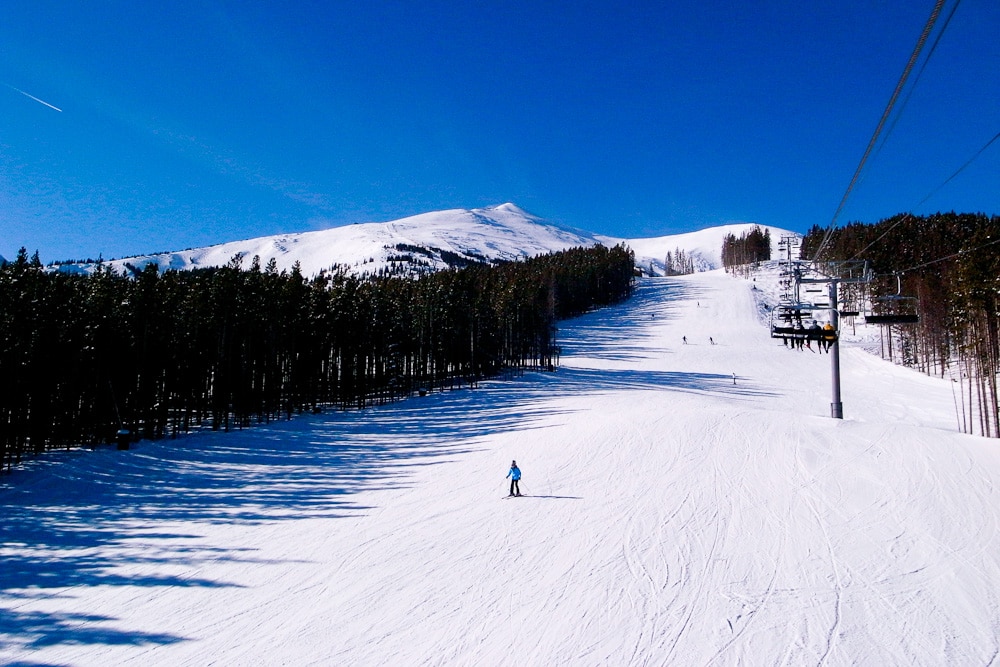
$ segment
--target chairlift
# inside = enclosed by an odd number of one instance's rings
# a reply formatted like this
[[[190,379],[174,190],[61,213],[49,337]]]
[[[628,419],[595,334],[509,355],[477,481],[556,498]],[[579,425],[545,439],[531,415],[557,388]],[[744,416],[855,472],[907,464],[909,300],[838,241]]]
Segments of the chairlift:
[[[777,304],[771,311],[771,337],[789,340],[811,340],[832,342],[836,340],[838,333],[837,329],[824,328],[827,324],[831,324],[836,320],[829,315],[816,315],[831,310],[828,305],[804,303]]]
[[[889,325],[896,324],[914,324],[919,322],[918,305],[918,298],[899,295],[873,298],[872,312],[865,314],[865,324]]]
[[[898,324],[914,324],[919,322],[919,301],[916,297],[902,295],[900,274],[896,274],[897,284],[896,294],[875,297],[871,298],[871,309],[865,313],[865,324],[889,325]]]

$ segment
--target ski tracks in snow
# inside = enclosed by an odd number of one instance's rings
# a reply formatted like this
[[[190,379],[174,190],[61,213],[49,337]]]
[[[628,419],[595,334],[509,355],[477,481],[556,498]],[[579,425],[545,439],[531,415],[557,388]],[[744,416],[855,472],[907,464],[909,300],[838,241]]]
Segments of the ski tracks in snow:
[[[682,500],[669,508],[657,503],[651,512],[635,512],[630,515],[623,532],[621,555],[630,576],[623,581],[623,597],[628,598],[632,611],[643,621],[634,637],[628,664],[643,664],[644,656],[656,656],[667,630],[663,616],[664,608],[669,608],[669,600],[678,595],[687,579],[687,562],[678,549],[677,517],[684,511],[688,511],[691,494],[687,493]],[[639,454],[643,459],[662,443],[651,442]],[[671,467],[676,467],[680,448],[673,447],[673,459],[667,464]],[[624,454],[620,454],[619,465],[626,465]]]
[[[683,665],[996,664],[1000,639],[1000,495],[994,481],[1000,474],[996,443],[941,430],[955,418],[933,411],[950,389],[879,362],[843,355],[846,420],[824,417],[826,366],[771,341],[757,322],[752,300],[731,277],[707,275],[641,283],[637,300],[568,323],[561,371],[483,385],[473,393],[447,392],[360,415],[353,430],[341,415],[282,431],[272,454],[280,455],[289,435],[331,444],[302,450],[312,461],[329,463],[347,446],[386,457],[345,494],[347,506],[325,492],[344,478],[309,465],[291,481],[324,490],[311,516],[296,516],[296,493],[252,496],[255,521],[229,520],[245,503],[211,511],[225,487],[192,495],[193,507],[150,516],[140,542],[108,541],[99,555],[120,568],[109,586],[94,578],[75,590],[42,582],[27,593],[10,585],[4,611],[30,620],[35,612],[71,619],[90,614],[131,632],[162,626],[171,636],[130,645],[114,633],[85,646],[72,631],[43,646],[28,629],[0,632],[0,660],[54,664],[302,664]],[[283,480],[258,452],[264,430],[249,430],[225,439],[246,445],[212,470],[236,476],[258,470],[255,490]],[[525,471],[527,498],[500,501],[497,484],[515,455]],[[139,455],[159,448],[141,446],[121,460],[143,482],[151,464]],[[18,507],[23,525],[46,521],[49,508]],[[137,548],[163,539],[164,553],[133,563]],[[30,557],[30,530],[4,552]],[[222,445],[203,440],[194,453]],[[724,381],[732,371],[739,375],[739,387]],[[424,422],[438,408],[447,418]]]

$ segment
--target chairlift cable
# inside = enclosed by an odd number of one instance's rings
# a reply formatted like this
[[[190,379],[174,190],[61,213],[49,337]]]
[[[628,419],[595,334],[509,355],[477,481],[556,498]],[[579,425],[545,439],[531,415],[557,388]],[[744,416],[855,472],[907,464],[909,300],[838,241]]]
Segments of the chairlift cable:
[[[893,229],[907,219],[913,217],[912,212],[908,212],[901,216],[900,219],[895,222],[886,229],[880,236],[863,248],[854,254],[848,261],[856,259],[863,253],[876,244],[883,238]]]
[[[945,0],[937,0],[902,74],[863,155],[819,246],[813,256],[814,261],[819,258],[829,242],[833,230],[836,226],[836,222],[844,208],[849,197],[857,183],[861,173],[896,102],[943,7]]]
[[[1000,243],[1000,239],[994,239],[993,241],[971,248],[963,249],[955,253],[933,260],[898,271],[903,274],[923,268],[941,262],[958,257],[962,255],[995,245]]]
[[[905,96],[898,105],[898,109],[893,116],[879,143],[878,147],[874,149],[870,159],[874,159],[886,145],[897,123],[902,116],[909,101],[917,87],[925,69],[930,61],[959,6],[961,0],[956,1],[937,34],[920,67],[914,76],[912,84],[908,88]]]
[[[957,176],[974,161],[992,144],[1000,138],[1000,132],[998,132],[967,161],[950,176],[936,188],[933,190],[918,203],[918,206],[924,203],[929,199],[948,183]]]
[[[887,142],[889,137],[903,113],[926,68],[957,10],[961,0],[956,1],[937,34],[935,39],[928,51],[908,90],[884,135],[877,149],[875,149],[874,156],[877,156]]]
[[[968,160],[946,179],[928,194],[913,208],[917,208],[928,200],[948,183],[956,177],[982,154],[991,145],[1000,138],[1000,132],[998,132]],[[893,223],[877,238],[860,250],[855,253],[848,261],[856,259],[866,251],[880,241],[897,226],[910,218],[915,217],[912,212],[908,212],[901,216],[900,219]],[[943,260],[934,260],[932,263]]]

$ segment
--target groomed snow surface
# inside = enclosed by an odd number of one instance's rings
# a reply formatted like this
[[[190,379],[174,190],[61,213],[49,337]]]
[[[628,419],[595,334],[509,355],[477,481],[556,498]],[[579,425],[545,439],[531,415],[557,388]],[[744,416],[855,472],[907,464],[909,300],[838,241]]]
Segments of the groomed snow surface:
[[[841,353],[845,420],[830,419],[830,357],[785,349],[759,321],[750,284],[715,271],[678,278],[644,280],[630,302],[563,323],[561,368],[357,412],[321,414],[225,434],[208,434],[134,446],[130,451],[68,452],[36,461],[2,480],[3,543],[0,560],[0,662],[35,665],[996,665],[1000,638],[1000,442],[957,433],[952,385],[890,364],[846,345]],[[523,471],[524,498],[507,499],[506,470],[515,457]]]

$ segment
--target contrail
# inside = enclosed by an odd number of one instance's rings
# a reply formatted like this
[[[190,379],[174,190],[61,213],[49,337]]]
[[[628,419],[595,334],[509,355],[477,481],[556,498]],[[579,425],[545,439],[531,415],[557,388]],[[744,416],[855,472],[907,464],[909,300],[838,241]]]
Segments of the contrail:
[[[63,110],[59,108],[24,91],[9,84],[3,84],[15,91],[24,95],[29,98],[46,106],[59,112]]]

